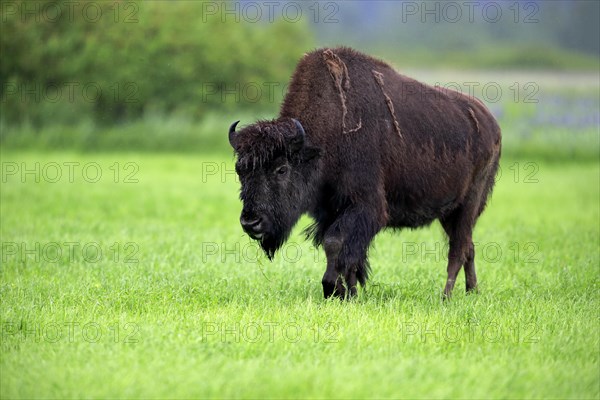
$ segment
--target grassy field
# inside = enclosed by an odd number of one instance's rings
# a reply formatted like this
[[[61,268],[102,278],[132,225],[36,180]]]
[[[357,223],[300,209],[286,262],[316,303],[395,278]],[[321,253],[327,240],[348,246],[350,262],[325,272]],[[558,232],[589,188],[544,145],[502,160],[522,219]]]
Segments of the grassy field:
[[[350,303],[322,299],[320,280],[325,268],[325,255],[303,239],[301,229],[310,221],[302,219],[290,241],[271,264],[242,232],[238,222],[240,207],[232,157],[195,155],[82,154],[78,153],[4,151],[2,155],[1,226],[1,398],[229,397],[276,398],[286,397],[469,398],[598,398],[600,394],[599,362],[600,256],[599,162],[555,162],[504,158],[497,188],[475,232],[480,293],[465,296],[462,271],[452,301],[442,302],[441,293],[445,279],[445,241],[439,223],[423,230],[379,234],[369,256],[374,273],[369,285]]]

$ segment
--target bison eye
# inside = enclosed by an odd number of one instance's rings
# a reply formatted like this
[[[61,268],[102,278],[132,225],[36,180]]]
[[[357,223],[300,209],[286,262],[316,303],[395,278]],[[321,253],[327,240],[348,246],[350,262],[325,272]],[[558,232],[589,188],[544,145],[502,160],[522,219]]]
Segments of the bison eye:
[[[288,167],[285,165],[283,165],[276,169],[275,172],[277,175],[281,176],[287,173],[288,171]]]

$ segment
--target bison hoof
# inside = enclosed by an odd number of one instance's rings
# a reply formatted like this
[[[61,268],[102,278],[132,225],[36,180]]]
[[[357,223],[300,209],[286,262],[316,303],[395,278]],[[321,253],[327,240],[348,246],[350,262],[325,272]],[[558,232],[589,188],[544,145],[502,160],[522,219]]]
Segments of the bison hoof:
[[[341,279],[338,279],[337,282],[333,282],[322,280],[324,298],[336,297],[342,300],[349,299],[357,295],[357,290],[356,286],[351,287],[349,290],[342,284]]]
[[[326,299],[334,295],[336,287],[335,288],[335,283],[323,281],[322,284],[323,288],[324,296]]]
[[[479,292],[478,286],[477,285],[473,286],[469,286],[467,285],[466,289],[466,293],[469,294],[478,294]]]
[[[450,301],[452,297],[452,290],[445,289],[441,297],[443,302],[444,301]]]

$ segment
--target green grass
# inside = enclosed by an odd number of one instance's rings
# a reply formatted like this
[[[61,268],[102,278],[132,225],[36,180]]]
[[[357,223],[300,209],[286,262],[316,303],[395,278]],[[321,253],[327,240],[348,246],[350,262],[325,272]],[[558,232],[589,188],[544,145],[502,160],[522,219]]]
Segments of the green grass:
[[[437,223],[426,229],[378,235],[370,254],[373,276],[366,290],[350,303],[322,299],[320,280],[325,268],[324,254],[302,239],[301,230],[309,221],[303,218],[283,252],[270,264],[241,231],[232,157],[223,156],[48,153],[6,151],[2,153],[3,178],[0,201],[2,253],[0,294],[2,327],[0,393],[2,398],[186,398],[190,397],[271,398],[291,397],[382,398],[596,398],[600,397],[599,359],[599,218],[599,162],[549,163],[523,159],[503,160],[501,178],[475,232],[480,293],[465,296],[462,272],[451,302],[440,300],[445,277],[444,237]],[[32,168],[39,162],[41,182],[35,183],[36,174],[5,176],[12,166]],[[87,182],[80,173],[86,165],[88,181],[94,178],[96,166],[103,172],[97,183]],[[55,164],[62,166],[63,177],[53,184]],[[75,162],[73,183],[63,162]],[[115,161],[120,172],[115,184]]]

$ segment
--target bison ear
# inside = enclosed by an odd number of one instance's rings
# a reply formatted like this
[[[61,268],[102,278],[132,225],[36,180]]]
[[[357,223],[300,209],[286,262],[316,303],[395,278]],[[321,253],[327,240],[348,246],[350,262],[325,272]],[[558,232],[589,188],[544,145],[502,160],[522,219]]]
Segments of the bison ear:
[[[293,153],[300,151],[304,147],[305,137],[305,132],[300,122],[292,117],[292,119],[295,128],[294,132],[288,140],[288,146],[289,150]]]
[[[240,121],[238,120],[231,125],[229,129],[229,135],[228,133],[229,141],[230,145],[235,148],[233,142],[233,141],[235,137],[235,130],[237,125]]]

